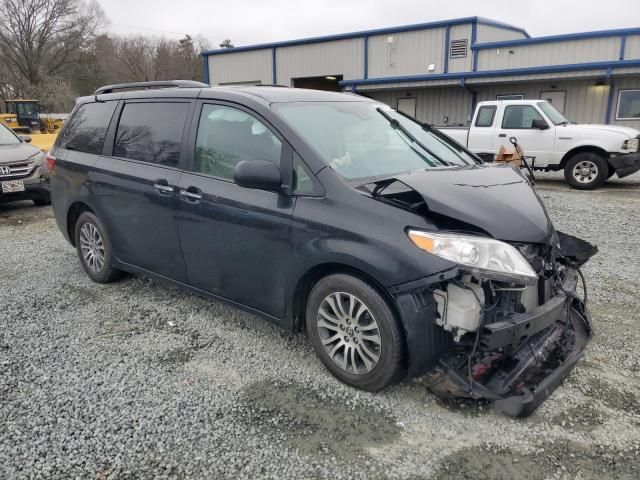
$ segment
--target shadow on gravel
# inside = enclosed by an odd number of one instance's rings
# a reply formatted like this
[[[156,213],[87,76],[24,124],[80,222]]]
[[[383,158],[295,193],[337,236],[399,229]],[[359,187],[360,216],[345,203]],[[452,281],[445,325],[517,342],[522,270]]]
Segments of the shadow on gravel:
[[[345,403],[344,399],[328,398],[321,393],[296,384],[277,384],[270,381],[261,381],[246,388],[240,400],[240,416],[245,423],[271,439],[280,439],[291,448],[304,455],[328,457],[332,455],[339,459],[352,461],[370,457],[366,451],[370,447],[383,447],[398,440],[400,436],[400,430],[394,418],[374,409],[361,406],[351,406]]]
[[[0,226],[6,225],[13,226],[20,226],[38,222],[48,218],[53,218],[53,212],[50,206],[42,207],[38,207],[28,200],[24,202],[6,203],[0,203]]]
[[[484,445],[464,448],[443,458],[432,479],[437,480],[453,479],[494,480],[540,480],[552,478],[565,478],[589,480],[612,478],[623,480],[635,480],[640,478],[640,458],[634,450],[620,451],[607,448],[594,447],[592,444],[570,441],[566,443],[537,442],[536,452],[525,455],[513,451]]]

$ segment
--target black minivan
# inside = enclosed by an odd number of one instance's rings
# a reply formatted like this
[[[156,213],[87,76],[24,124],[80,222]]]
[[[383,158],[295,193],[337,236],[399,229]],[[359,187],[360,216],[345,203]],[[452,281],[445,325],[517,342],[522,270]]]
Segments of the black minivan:
[[[511,167],[486,164],[447,136],[385,105],[358,95],[270,86],[212,87],[197,82],[172,81],[106,86],[79,100],[48,157],[54,213],[61,231],[76,249],[85,272],[96,282],[108,283],[126,272],[156,277],[255,313],[292,332],[305,329],[323,364],[344,383],[367,390],[379,390],[405,377],[424,376],[423,382],[439,396],[489,399],[504,413],[516,416],[529,414],[548,396],[580,358],[591,333],[591,320],[584,301],[576,294],[581,265],[597,251],[591,244],[555,230],[540,199],[525,175]]]

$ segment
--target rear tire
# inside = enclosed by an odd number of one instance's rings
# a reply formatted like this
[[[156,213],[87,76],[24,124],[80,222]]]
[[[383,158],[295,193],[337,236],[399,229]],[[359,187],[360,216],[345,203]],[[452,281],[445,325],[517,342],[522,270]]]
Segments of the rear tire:
[[[591,190],[596,188],[603,184],[609,176],[609,165],[605,158],[594,152],[582,152],[576,154],[569,159],[564,168],[564,175],[567,182],[574,188],[582,190]]]
[[[101,283],[108,283],[116,280],[122,276],[122,272],[116,269],[111,266],[112,258],[112,251],[110,242],[105,228],[97,216],[90,212],[86,211],[79,216],[75,226],[75,241],[76,247],[80,261],[85,271],[94,282]]]
[[[400,380],[404,375],[405,338],[396,317],[385,300],[372,286],[353,276],[344,274],[333,274],[322,279],[311,289],[306,308],[306,324],[308,335],[315,350],[321,361],[332,374],[346,384],[369,391],[380,390]]]

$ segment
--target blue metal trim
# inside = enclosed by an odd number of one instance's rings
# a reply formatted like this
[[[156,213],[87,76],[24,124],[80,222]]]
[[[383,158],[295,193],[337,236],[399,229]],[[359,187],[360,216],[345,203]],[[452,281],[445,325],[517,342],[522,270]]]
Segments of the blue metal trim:
[[[364,53],[363,74],[363,78],[366,79],[368,78],[368,63],[369,49],[368,51],[369,43],[369,37],[368,35],[364,37]]]
[[[444,50],[444,54],[443,73],[448,73],[449,54],[450,34],[450,25],[447,25],[445,31]]]
[[[218,49],[201,52],[201,55],[216,55],[255,50],[316,43],[339,40],[351,39],[377,35],[390,34],[437,28],[456,25],[475,23],[479,21],[484,24],[496,26],[513,30],[520,31],[524,34],[528,35],[525,31],[515,26],[504,24],[490,20],[477,17],[467,17],[463,18],[400,26],[376,29],[339,34],[307,38],[246,46],[224,49]]]
[[[640,28],[629,28],[625,29],[607,30],[576,33],[550,36],[522,39],[518,39],[494,42],[479,43],[472,45],[472,49],[481,50],[479,49],[498,48],[511,46],[528,45],[548,43],[563,41],[579,40],[630,35],[640,34]]]
[[[473,22],[472,25],[471,44],[472,48],[471,52],[472,56],[472,70],[475,71],[477,70],[478,57],[477,52],[473,49],[473,45],[475,45],[477,40],[477,22]]]
[[[276,47],[272,48],[272,82],[275,86],[277,83],[277,67],[276,60],[277,62],[276,55]]]
[[[208,56],[203,56],[203,71],[204,83],[205,83],[210,85],[210,76],[209,65]]]
[[[613,105],[615,90],[615,85],[612,81],[609,84],[609,92],[607,101],[607,105],[605,117],[605,124],[610,124],[611,120],[611,116]]]
[[[379,84],[397,83],[421,81],[474,78],[478,78],[511,75],[519,75],[553,73],[605,69],[612,69],[630,67],[640,67],[640,59],[634,60],[612,61],[570,64],[498,70],[494,70],[463,72],[458,72],[443,74],[417,75],[397,77],[386,77],[363,79],[344,80],[340,81],[340,85],[356,85]]]
[[[623,35],[620,39],[620,47],[619,60],[624,60],[626,47],[627,36],[625,35]]]

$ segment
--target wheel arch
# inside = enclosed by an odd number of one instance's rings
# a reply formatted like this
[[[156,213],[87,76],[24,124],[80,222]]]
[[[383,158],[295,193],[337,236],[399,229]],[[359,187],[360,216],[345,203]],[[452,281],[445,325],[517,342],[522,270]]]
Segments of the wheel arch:
[[[608,162],[609,153],[603,148],[598,146],[592,145],[583,145],[575,147],[570,150],[563,156],[559,166],[561,170],[564,169],[568,161],[574,156],[580,153],[586,153],[588,152],[597,154]]]
[[[402,319],[397,305],[394,299],[383,285],[371,275],[362,270],[347,264],[338,262],[328,262],[315,265],[307,270],[304,274],[300,276],[293,290],[292,297],[292,310],[291,308],[293,331],[300,331],[304,329],[304,315],[308,297],[313,287],[318,281],[327,276],[334,274],[346,274],[351,275],[367,283],[379,293],[387,303],[394,314],[402,329],[406,338],[406,333]]]
[[[75,226],[78,219],[81,214],[86,211],[96,214],[90,206],[84,202],[80,201],[76,201],[70,205],[67,211],[66,222],[66,227],[67,233],[69,240],[74,247],[75,245]]]

